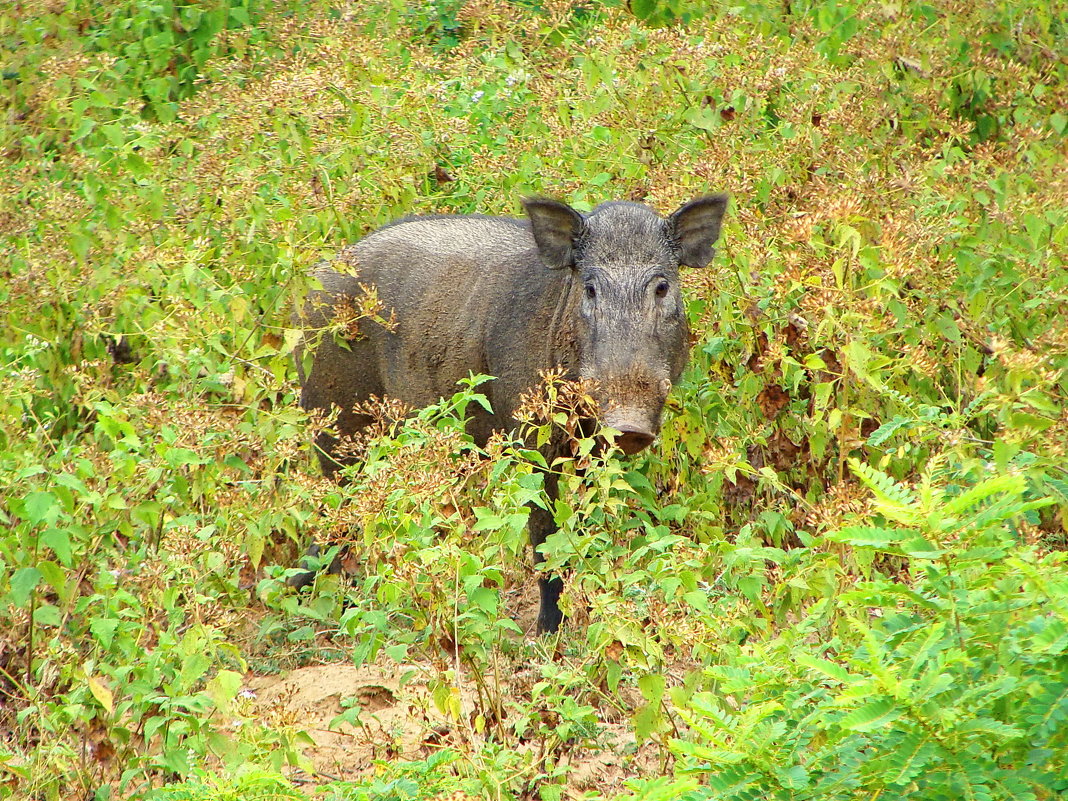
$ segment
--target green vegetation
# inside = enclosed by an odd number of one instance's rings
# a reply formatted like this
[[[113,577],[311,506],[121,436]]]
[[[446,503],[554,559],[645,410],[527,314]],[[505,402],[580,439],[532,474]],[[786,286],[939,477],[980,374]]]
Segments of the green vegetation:
[[[687,2],[518,1],[16,0],[0,9],[0,315],[0,799],[414,798],[843,799],[1054,799],[1068,793],[1068,177],[1068,18],[1056,2]],[[665,211],[700,193],[722,190],[734,197],[717,260],[686,277],[696,345],[657,446],[634,460],[601,459],[581,440],[565,474],[546,566],[572,568],[562,604],[571,621],[558,638],[530,638],[536,579],[524,538],[527,502],[543,500],[536,453],[506,437],[479,455],[461,426],[480,379],[398,426],[384,419],[351,483],[341,489],[319,478],[309,443],[317,422],[298,409],[289,310],[307,288],[307,267],[399,215],[437,211],[517,214],[522,193],[546,193],[586,208],[606,198],[643,199]],[[357,672],[362,694],[344,693],[321,726],[290,695],[268,689],[270,675],[308,666]],[[347,577],[320,575],[311,594],[286,590],[284,573],[310,538],[347,544]],[[330,717],[348,738],[333,763],[324,757]]]

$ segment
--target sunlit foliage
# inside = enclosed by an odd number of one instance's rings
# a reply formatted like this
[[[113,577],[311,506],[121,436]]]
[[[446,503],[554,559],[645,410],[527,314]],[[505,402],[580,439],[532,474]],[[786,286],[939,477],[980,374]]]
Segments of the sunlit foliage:
[[[583,1],[15,0],[0,7],[0,316],[0,798],[303,798],[330,777],[316,774],[299,716],[260,708],[243,688],[251,676],[321,661],[384,665],[426,689],[425,752],[412,755],[380,736],[377,771],[324,791],[337,798],[578,798],[584,793],[662,799],[1052,799],[1066,792],[1068,741],[1068,267],[1066,11],[1055,2],[791,2]],[[525,596],[536,580],[524,536],[528,502],[543,503],[538,454],[515,436],[495,439],[484,456],[462,434],[465,408],[480,401],[479,378],[406,422],[387,404],[346,487],[320,479],[309,442],[321,425],[298,409],[290,310],[308,289],[307,268],[373,228],[406,213],[518,213],[521,194],[551,194],[584,209],[608,198],[641,199],[665,211],[706,191],[730,191],[733,203],[714,264],[686,275],[694,354],[655,448],[635,460],[602,459],[585,439],[567,463],[546,568],[571,570],[562,604],[571,622],[558,640],[524,637]],[[309,538],[346,545],[345,578],[323,574],[310,594],[287,590],[284,573]],[[598,754],[612,756],[614,771],[575,771]],[[351,314],[389,317],[371,298]],[[357,704],[339,718],[364,726]],[[566,409],[542,425],[573,424]]]

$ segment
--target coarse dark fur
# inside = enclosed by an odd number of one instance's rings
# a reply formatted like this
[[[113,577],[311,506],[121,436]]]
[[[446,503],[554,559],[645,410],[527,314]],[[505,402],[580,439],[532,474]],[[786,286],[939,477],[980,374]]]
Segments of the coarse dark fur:
[[[526,220],[480,216],[437,216],[405,218],[374,232],[339,255],[344,271],[326,265],[313,271],[322,288],[311,293],[299,314],[301,324],[311,330],[327,327],[335,304],[374,288],[393,327],[361,319],[360,335],[343,348],[330,336],[320,337],[309,375],[302,375],[301,405],[307,409],[340,409],[336,429],[343,437],[356,433],[371,421],[354,407],[373,396],[394,398],[416,408],[454,394],[457,382],[473,372],[496,377],[483,387],[493,413],[475,407],[469,430],[480,445],[495,431],[515,428],[514,413],[522,394],[538,384],[542,371],[559,367],[566,376],[591,380],[604,422],[622,433],[616,441],[627,454],[639,451],[654,440],[668,391],[683,370],[688,356],[688,328],[679,283],[679,266],[703,267],[711,260],[728,199],[723,194],[693,200],[665,219],[643,204],[609,201],[584,216],[559,201],[525,199]],[[562,618],[557,604],[562,584],[556,577],[541,579],[540,631],[556,631]],[[551,513],[532,505],[528,529],[537,561],[544,559],[538,548],[555,528]],[[345,461],[334,438],[324,433],[316,440],[324,472],[332,476]],[[544,484],[551,500],[557,495],[557,479],[550,471]]]

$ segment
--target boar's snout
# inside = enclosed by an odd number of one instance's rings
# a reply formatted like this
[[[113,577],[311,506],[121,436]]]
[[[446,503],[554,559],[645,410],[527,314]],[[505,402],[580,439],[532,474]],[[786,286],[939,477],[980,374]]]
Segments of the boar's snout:
[[[601,417],[604,424],[620,432],[614,442],[627,456],[639,453],[652,443],[659,431],[662,411],[668,393],[671,387],[671,380],[657,380],[643,377],[639,380],[632,376],[622,385],[612,382],[601,381],[600,388],[607,391],[600,396]]]
[[[619,431],[620,435],[615,439],[615,443],[626,455],[633,455],[643,450],[652,443],[659,429],[659,421],[654,416],[635,409],[618,409],[604,413],[604,421],[606,425]]]
[[[630,455],[636,454],[651,444],[654,439],[654,435],[650,432],[638,430],[622,430],[621,435],[616,439],[616,443],[625,454]]]

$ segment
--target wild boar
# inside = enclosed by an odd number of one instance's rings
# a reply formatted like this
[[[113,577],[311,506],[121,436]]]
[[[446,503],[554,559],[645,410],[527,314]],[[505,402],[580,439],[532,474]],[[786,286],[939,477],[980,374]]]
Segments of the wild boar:
[[[405,218],[375,231],[338,255],[346,270],[323,265],[313,272],[322,288],[312,292],[298,314],[303,325],[312,330],[326,327],[337,304],[358,302],[372,288],[392,326],[361,319],[358,335],[342,347],[329,335],[318,338],[308,375],[302,375],[301,406],[310,410],[340,409],[335,430],[342,436],[353,435],[371,421],[357,407],[372,396],[393,398],[418,408],[455,393],[457,382],[473,372],[496,377],[482,387],[492,406],[492,414],[477,407],[468,428],[477,443],[485,443],[491,432],[516,428],[514,414],[522,394],[539,384],[543,370],[558,369],[567,377],[588,380],[603,423],[620,432],[615,442],[626,455],[639,452],[655,440],[667,394],[687,362],[689,330],[680,287],[680,267],[702,268],[712,260],[728,200],[725,194],[698,197],[664,219],[645,204],[607,201],[586,215],[554,199],[529,198],[522,202],[528,219],[482,216],[429,216]],[[560,577],[541,577],[540,632],[555,632],[562,619],[558,601],[562,586]],[[538,548],[555,529],[552,513],[532,505],[528,528],[536,562],[544,559]],[[332,476],[345,461],[334,437],[323,433],[316,441],[324,473]],[[557,475],[547,472],[544,486],[551,502],[557,496]],[[551,465],[557,445],[549,443],[545,456]]]

